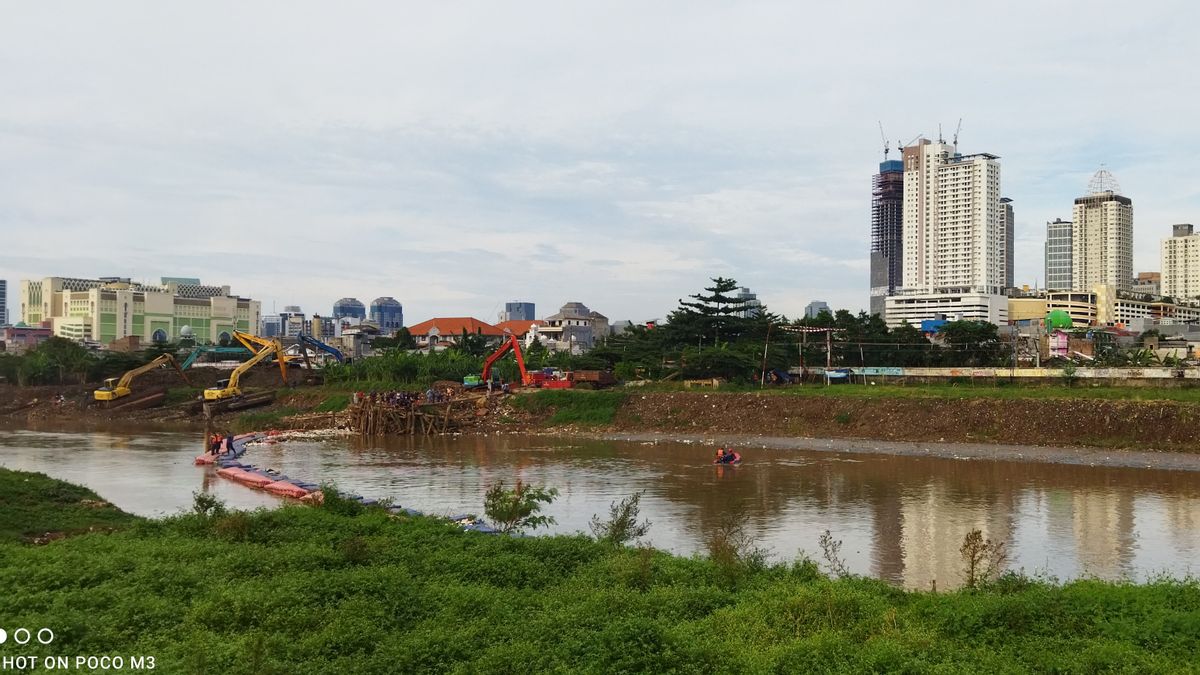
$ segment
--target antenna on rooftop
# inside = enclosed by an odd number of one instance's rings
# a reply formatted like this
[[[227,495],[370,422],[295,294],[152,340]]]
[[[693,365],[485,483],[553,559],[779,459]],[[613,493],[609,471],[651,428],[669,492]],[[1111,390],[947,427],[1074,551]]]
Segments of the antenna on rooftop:
[[[889,150],[888,140],[884,132],[881,121],[878,122],[882,141],[883,141],[883,149],[884,159],[886,162]]]
[[[1090,178],[1088,189],[1090,194],[1099,194],[1105,192],[1111,192],[1118,195],[1121,191],[1121,188],[1113,175],[1106,169],[1104,164],[1101,164],[1101,168]]]
[[[945,143],[944,142],[942,127],[942,125],[939,121],[938,128],[938,140],[939,144]]]

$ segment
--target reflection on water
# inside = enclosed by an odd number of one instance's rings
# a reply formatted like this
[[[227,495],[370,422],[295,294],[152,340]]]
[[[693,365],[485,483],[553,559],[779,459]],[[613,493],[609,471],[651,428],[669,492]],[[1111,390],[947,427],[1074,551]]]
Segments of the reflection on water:
[[[316,481],[334,481],[342,488],[435,513],[479,512],[487,486],[496,481],[540,483],[560,489],[560,497],[547,511],[557,519],[556,532],[585,531],[593,514],[606,514],[610,502],[643,490],[643,515],[653,521],[649,538],[655,546],[684,554],[701,550],[704,535],[730,510],[743,514],[761,543],[783,558],[819,553],[817,538],[827,528],[841,541],[850,569],[911,587],[956,586],[962,565],[958,549],[966,532],[978,528],[990,539],[1008,541],[1011,567],[1064,579],[1084,575],[1112,578],[1193,574],[1192,559],[1200,546],[1200,476],[1191,472],[821,452],[801,450],[745,449],[746,463],[738,467],[713,467],[709,447],[686,443],[644,443],[508,436],[490,437],[401,438],[368,444],[352,439],[292,442],[252,448],[247,460]],[[37,471],[87,485],[127,510],[153,516],[189,508],[193,490],[209,490],[236,507],[277,504],[276,499],[224,481],[190,463],[199,445],[194,434],[43,433],[17,432],[0,435],[0,465]]]

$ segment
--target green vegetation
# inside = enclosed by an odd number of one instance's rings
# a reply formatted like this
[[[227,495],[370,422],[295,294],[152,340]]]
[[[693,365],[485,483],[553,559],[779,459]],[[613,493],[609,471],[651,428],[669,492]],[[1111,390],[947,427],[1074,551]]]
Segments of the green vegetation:
[[[349,406],[351,398],[350,394],[344,393],[336,393],[328,396],[318,405],[314,409],[315,412],[340,412]]]
[[[971,590],[943,593],[905,591],[863,577],[826,578],[810,560],[788,565],[763,563],[732,529],[711,542],[721,559],[677,557],[647,548],[629,549],[579,536],[513,537],[465,533],[437,519],[391,517],[381,510],[286,507],[269,511],[222,513],[203,504],[205,510],[160,521],[141,521],[118,533],[80,535],[42,547],[0,542],[0,614],[10,626],[48,626],[56,632],[54,644],[22,646],[22,654],[147,654],[163,672],[208,673],[352,672],[356,673],[596,671],[600,672],[1173,672],[1188,669],[1200,659],[1200,583],[1161,580],[1141,585],[1084,580],[1059,586],[1007,575]]]
[[[144,364],[157,357],[162,352],[150,350],[138,353],[104,352],[98,354],[89,351],[81,344],[65,338],[52,337],[33,349],[21,354],[6,353],[0,352],[0,380],[24,386],[33,385],[97,382],[105,378],[116,376]]]
[[[513,406],[537,415],[551,414],[545,422],[552,425],[576,424],[581,425],[606,425],[612,423],[616,414],[628,395],[625,391],[592,391],[543,390],[535,392],[519,395],[512,399]]]
[[[989,382],[972,385],[928,384],[896,385],[873,385],[851,384],[828,386],[821,385],[760,390],[766,395],[801,396],[840,398],[901,398],[914,399],[929,398],[963,400],[980,398],[1017,400],[1028,399],[1079,399],[1169,401],[1200,403],[1200,388],[1137,387],[1034,385],[997,386]],[[710,393],[743,393],[752,389],[723,388]]]
[[[301,412],[296,407],[285,406],[280,408],[272,410],[242,413],[233,422],[233,431],[240,433],[268,429],[279,422],[284,418]]]
[[[167,389],[163,404],[166,405],[174,405],[194,401],[203,395],[203,388],[197,387],[176,387]]]
[[[502,532],[518,532],[554,524],[556,519],[541,514],[542,505],[551,503],[558,494],[557,489],[527,484],[518,481],[513,489],[505,488],[503,482],[497,482],[489,488],[485,496],[484,511],[491,524]]]
[[[107,503],[87,488],[56,480],[40,473],[21,472],[0,468],[0,543],[25,541],[50,534],[69,534],[96,529],[109,529],[129,525],[138,519],[134,516],[123,512]]]

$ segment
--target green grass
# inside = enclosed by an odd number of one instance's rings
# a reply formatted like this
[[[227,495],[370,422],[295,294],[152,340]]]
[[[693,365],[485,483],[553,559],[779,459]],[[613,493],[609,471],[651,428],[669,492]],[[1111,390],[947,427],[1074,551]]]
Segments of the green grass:
[[[87,531],[92,528],[106,529],[127,526],[138,519],[110,505],[90,505],[83,500],[100,503],[102,499],[86,488],[56,480],[39,473],[18,472],[0,468],[0,542],[23,541],[50,533],[73,533]]]
[[[197,400],[203,393],[203,388],[195,387],[175,387],[167,390],[163,403],[165,405],[174,405]]]
[[[545,422],[551,425],[564,425],[571,424],[591,426],[612,424],[617,412],[628,396],[627,392],[610,390],[599,391],[542,390],[533,393],[521,394],[512,399],[514,406],[536,415],[549,415]]]
[[[614,547],[579,536],[518,538],[465,533],[432,518],[394,519],[377,509],[320,509],[292,506],[275,510],[141,522],[117,533],[82,535],[39,547],[0,542],[0,614],[9,626],[50,626],[57,635],[52,645],[24,645],[21,654],[141,654],[155,656],[157,669],[169,673],[672,672],[1126,672],[1184,672],[1200,661],[1200,584],[1160,580],[1146,585],[1080,581],[1060,586],[1011,577],[979,590],[936,594],[904,591],[865,578],[827,579],[810,564],[730,567],[709,559]]]
[[[273,410],[241,413],[233,422],[234,431],[241,433],[245,432],[266,430],[279,422],[284,418],[302,412],[294,407],[286,406]]]
[[[1003,380],[994,383],[990,380],[976,383],[944,384],[883,384],[875,385],[851,384],[825,385],[821,383],[760,388],[756,385],[724,385],[718,389],[685,389],[680,385],[660,383],[630,391],[649,393],[677,393],[730,394],[759,392],[770,395],[844,398],[900,398],[911,399],[930,398],[959,400],[980,398],[1016,400],[1033,399],[1072,399],[1170,401],[1200,403],[1200,387],[1134,387],[1092,386],[1081,382],[1072,387],[1060,385],[1011,384]]]
[[[350,405],[351,395],[347,393],[336,393],[328,396],[318,405],[314,409],[315,412],[340,412]]]

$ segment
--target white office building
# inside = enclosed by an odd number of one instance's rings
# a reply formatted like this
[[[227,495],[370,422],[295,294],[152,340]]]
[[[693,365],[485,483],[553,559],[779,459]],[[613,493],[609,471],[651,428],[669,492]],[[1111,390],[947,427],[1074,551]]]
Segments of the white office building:
[[[889,326],[945,317],[984,320],[999,324],[1007,321],[1007,304],[1002,295],[1006,286],[1006,212],[1000,201],[1000,167],[997,156],[983,153],[962,156],[953,145],[923,139],[903,150],[904,173],[903,224],[903,288],[894,296],[886,299],[886,319]]]
[[[1161,294],[1177,301],[1182,301],[1200,298],[1200,234],[1195,234],[1193,224],[1175,224],[1173,228],[1173,236],[1162,241],[1161,250]]]

